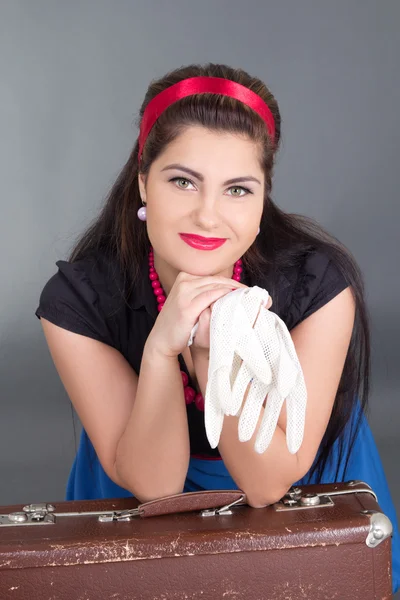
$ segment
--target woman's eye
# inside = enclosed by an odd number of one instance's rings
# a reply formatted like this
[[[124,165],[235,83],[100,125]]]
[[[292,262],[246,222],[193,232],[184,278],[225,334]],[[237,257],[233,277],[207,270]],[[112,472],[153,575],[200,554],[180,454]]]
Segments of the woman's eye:
[[[247,188],[240,186],[234,186],[228,189],[232,190],[236,190],[243,191],[246,193],[244,195],[249,194],[253,193]],[[234,193],[233,196],[240,197],[244,196],[239,194]]]
[[[183,182],[187,184],[187,183],[191,183],[188,179],[181,177],[176,177],[169,180],[172,182]],[[177,185],[182,189],[187,189],[187,185],[183,186]]]

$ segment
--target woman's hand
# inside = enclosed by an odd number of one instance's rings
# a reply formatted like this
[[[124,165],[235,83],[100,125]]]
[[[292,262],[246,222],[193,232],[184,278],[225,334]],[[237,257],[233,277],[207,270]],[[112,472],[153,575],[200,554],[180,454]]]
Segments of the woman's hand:
[[[201,313],[199,317],[199,325],[196,333],[191,348],[190,346],[192,355],[201,352],[209,352],[210,340],[210,324],[212,308],[216,301],[215,301]],[[264,308],[269,309],[272,305],[272,299],[270,296],[268,299],[267,306]],[[257,322],[258,314],[256,320]]]
[[[159,352],[166,356],[174,357],[179,355],[187,346],[191,331],[201,314],[220,298],[234,289],[247,286],[232,279],[221,276],[212,276],[202,277],[180,272],[177,277],[166,300],[164,305],[146,342],[147,345],[151,345]],[[204,323],[208,318],[208,345],[209,343],[209,318],[207,312],[202,318],[202,328],[207,327]],[[201,325],[200,323],[195,339],[197,339]],[[204,334],[200,333],[200,343]]]

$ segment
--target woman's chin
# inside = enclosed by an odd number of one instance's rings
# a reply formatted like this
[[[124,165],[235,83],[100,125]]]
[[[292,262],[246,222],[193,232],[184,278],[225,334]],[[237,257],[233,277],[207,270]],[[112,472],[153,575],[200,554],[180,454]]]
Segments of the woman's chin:
[[[191,275],[199,277],[207,277],[212,276],[223,275],[229,277],[230,275],[225,273],[231,272],[231,267],[227,267],[226,265],[215,265],[215,263],[212,265],[195,265],[186,263],[181,270]]]
[[[215,251],[204,251],[188,248],[189,252],[187,253],[181,249],[177,253],[180,259],[176,270],[185,272],[194,276],[203,277],[218,275],[225,271],[229,271],[234,264],[234,260],[230,261],[228,256],[224,261],[223,257],[218,249]]]

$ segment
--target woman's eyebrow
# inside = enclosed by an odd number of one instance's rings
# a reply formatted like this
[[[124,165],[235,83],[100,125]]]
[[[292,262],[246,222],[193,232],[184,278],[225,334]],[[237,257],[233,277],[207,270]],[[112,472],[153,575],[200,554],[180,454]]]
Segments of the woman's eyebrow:
[[[161,171],[163,172],[167,170],[178,169],[183,171],[198,179],[200,181],[204,182],[204,176],[197,172],[189,168],[177,163],[176,163],[165,166]],[[252,181],[261,184],[261,182],[256,178],[252,176],[243,176],[230,179],[224,182],[223,185],[227,185],[247,181]]]

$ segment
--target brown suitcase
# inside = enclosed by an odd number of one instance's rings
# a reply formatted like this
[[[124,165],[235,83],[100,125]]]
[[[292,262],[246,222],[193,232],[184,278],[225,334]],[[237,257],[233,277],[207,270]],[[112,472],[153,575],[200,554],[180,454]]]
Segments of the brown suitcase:
[[[294,487],[276,504],[257,509],[247,506],[243,493],[238,490],[186,493],[139,505],[133,498],[0,507],[0,600],[99,600],[103,599],[180,600],[186,599],[219,600],[302,600],[306,599],[373,600],[392,598],[391,563],[391,521],[381,512],[372,488],[360,480],[344,483]]]

